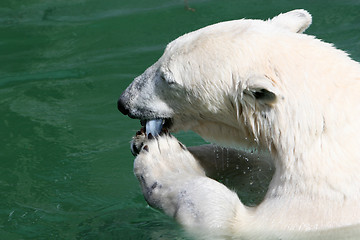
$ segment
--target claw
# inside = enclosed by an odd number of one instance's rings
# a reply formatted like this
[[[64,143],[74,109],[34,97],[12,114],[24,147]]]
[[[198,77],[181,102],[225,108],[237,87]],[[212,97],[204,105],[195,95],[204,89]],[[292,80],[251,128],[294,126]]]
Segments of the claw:
[[[148,137],[149,141],[150,139],[154,139],[154,136],[150,133],[149,132]]]
[[[160,136],[167,135],[169,135],[169,133],[167,129],[165,128],[164,127],[160,133]]]
[[[132,155],[136,157],[139,153],[141,148],[143,144],[141,144],[139,148],[134,144],[132,143],[130,146]]]
[[[180,146],[183,150],[187,150],[185,146],[180,142],[178,142]]]

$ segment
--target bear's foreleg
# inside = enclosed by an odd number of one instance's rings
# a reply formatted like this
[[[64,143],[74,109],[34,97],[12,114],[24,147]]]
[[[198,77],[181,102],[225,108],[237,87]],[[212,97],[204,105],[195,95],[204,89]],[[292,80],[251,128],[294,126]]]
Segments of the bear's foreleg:
[[[134,163],[134,171],[141,185],[142,191],[145,198],[149,205],[163,211],[168,215],[175,218],[181,224],[188,228],[200,230],[213,230],[218,233],[223,230],[228,233],[235,231],[234,226],[240,227],[237,222],[241,217],[245,210],[237,195],[222,184],[205,176],[204,170],[198,162],[186,148],[174,137],[167,135],[165,136],[160,136],[154,139],[145,141]]]

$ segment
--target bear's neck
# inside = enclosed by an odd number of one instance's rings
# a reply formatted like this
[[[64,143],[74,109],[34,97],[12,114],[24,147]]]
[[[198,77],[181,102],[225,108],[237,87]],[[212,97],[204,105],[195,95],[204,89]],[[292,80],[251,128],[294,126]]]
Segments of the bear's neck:
[[[285,197],[302,196],[313,199],[324,199],[337,201],[354,200],[360,200],[360,165],[358,159],[349,159],[348,157],[338,145],[332,145],[328,142],[322,139],[321,143],[314,142],[310,145],[294,143],[294,146],[305,146],[302,148],[294,147],[289,151],[290,149],[273,146],[271,151],[276,169],[275,173],[269,187],[268,197]]]

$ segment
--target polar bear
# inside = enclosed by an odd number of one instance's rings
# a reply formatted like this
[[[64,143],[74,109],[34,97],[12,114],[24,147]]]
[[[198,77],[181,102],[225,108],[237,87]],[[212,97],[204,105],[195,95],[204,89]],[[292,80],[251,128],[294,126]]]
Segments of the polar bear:
[[[215,24],[184,35],[169,43],[160,59],[132,82],[119,98],[118,107],[121,112],[129,117],[141,120],[142,126],[160,120],[163,131],[144,134],[145,128],[137,134],[133,148],[137,155],[134,165],[134,171],[140,182],[145,199],[152,206],[160,209],[187,228],[222,234],[245,236],[261,232],[304,231],[321,230],[356,225],[360,223],[360,115],[360,65],[342,51],[329,44],[303,33],[312,22],[311,14],[304,10],[294,10],[265,21],[242,19]],[[208,177],[198,157],[165,131],[173,132],[191,130],[210,141],[224,146],[249,147],[267,151],[276,169],[263,201],[255,207],[245,206],[234,192],[222,184]]]

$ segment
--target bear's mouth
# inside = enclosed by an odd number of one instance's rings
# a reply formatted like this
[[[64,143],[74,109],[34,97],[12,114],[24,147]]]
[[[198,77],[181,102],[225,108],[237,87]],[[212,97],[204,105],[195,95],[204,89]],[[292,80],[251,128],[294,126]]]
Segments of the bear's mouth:
[[[141,119],[140,122],[141,126],[143,126],[147,136],[150,132],[153,136],[161,135],[159,134],[163,132],[168,132],[171,127],[173,124],[173,120],[170,118],[157,118],[153,119]]]

